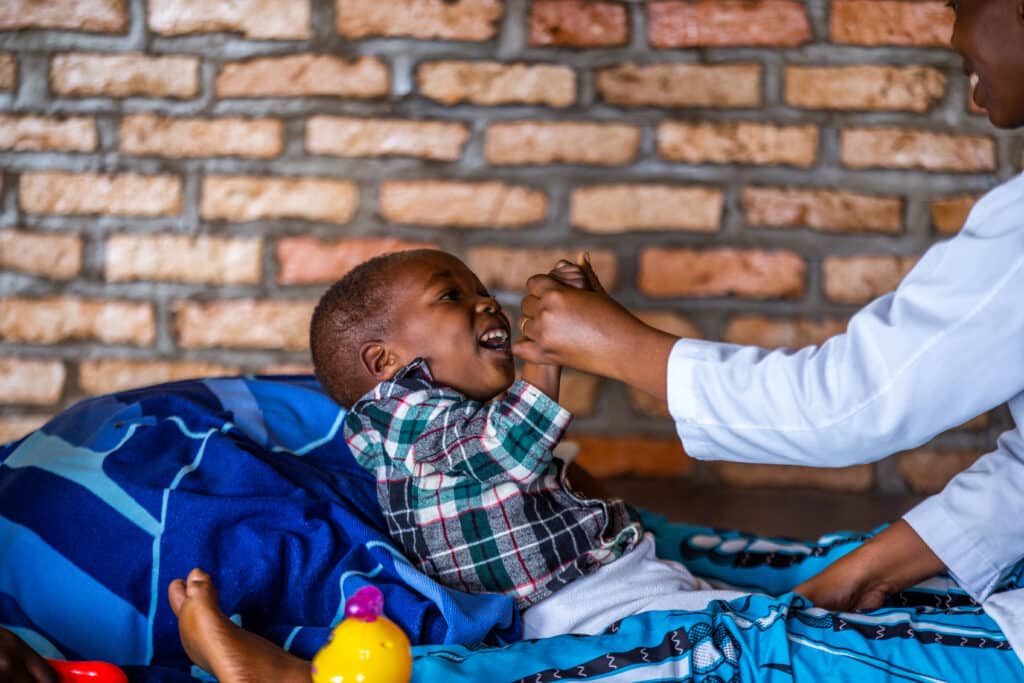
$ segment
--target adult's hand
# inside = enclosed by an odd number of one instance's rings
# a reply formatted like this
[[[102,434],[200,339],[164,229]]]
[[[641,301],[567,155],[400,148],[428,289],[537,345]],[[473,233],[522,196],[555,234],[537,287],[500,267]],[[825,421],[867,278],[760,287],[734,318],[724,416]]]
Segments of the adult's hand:
[[[806,597],[815,605],[834,611],[847,611],[855,609],[876,609],[884,604],[886,596],[913,585],[944,570],[944,564],[903,519],[895,522],[856,550],[838,560],[819,574],[796,587],[794,591]]]
[[[591,272],[595,289],[589,291],[568,286],[550,275],[536,275],[527,280],[527,293],[522,300],[521,311],[524,318],[521,328],[524,337],[513,346],[514,355],[528,362],[562,365],[622,381],[664,400],[667,362],[675,337],[645,324],[605,293]]]
[[[46,662],[44,658],[31,649],[27,644],[10,631],[0,628],[0,683],[58,683],[59,679],[56,673]]]

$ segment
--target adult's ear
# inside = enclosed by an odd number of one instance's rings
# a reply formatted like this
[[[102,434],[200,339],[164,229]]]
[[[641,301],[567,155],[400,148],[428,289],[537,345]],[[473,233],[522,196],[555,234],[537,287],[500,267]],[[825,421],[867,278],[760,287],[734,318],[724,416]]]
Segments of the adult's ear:
[[[390,379],[401,367],[393,351],[385,343],[378,341],[364,342],[360,349],[360,359],[366,371],[377,382]]]

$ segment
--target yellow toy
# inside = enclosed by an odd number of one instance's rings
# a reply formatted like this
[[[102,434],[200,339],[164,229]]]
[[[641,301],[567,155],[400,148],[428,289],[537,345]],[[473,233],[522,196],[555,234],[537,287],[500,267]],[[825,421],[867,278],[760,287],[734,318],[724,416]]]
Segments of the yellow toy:
[[[378,588],[365,585],[346,602],[344,619],[334,629],[328,641],[312,660],[312,678],[314,683],[406,683],[410,680],[412,663],[410,642],[402,630],[383,614],[383,596]]]

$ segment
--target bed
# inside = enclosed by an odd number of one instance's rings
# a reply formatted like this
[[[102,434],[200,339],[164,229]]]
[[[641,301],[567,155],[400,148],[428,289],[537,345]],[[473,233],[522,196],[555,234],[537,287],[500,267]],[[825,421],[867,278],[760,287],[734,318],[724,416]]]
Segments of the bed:
[[[640,510],[646,526],[656,534],[659,556],[678,559],[718,585],[745,588],[757,593],[739,601],[709,605],[707,618],[697,625],[685,614],[653,611],[623,620],[602,634],[522,641],[519,615],[508,597],[453,592],[417,572],[388,541],[370,476],[354,462],[344,443],[341,426],[344,413],[309,376],[248,376],[184,381],[96,397],[73,406],[27,437],[0,448],[0,626],[11,629],[44,655],[57,658],[106,660],[122,665],[133,681],[183,682],[208,678],[185,658],[165,594],[168,583],[198,566],[209,572],[220,591],[222,608],[238,623],[302,657],[311,658],[342,614],[345,598],[369,583],[383,590],[387,614],[404,629],[414,646],[414,681],[669,680],[765,680],[763,666],[777,656],[780,676],[785,669],[788,631],[775,623],[792,608],[807,614],[806,638],[838,630],[834,618],[815,610],[788,590],[864,540],[864,534],[835,533],[811,544],[678,524]],[[949,586],[932,584],[920,599],[949,594]],[[839,628],[877,629],[879,625],[867,618]]]

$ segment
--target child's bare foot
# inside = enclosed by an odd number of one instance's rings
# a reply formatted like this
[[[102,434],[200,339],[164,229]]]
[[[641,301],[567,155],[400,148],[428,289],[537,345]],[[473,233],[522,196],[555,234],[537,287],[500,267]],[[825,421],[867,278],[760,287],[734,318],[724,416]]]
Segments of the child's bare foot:
[[[213,675],[222,683],[254,683],[266,681],[305,683],[310,682],[309,663],[297,658],[266,640],[239,627],[229,620],[219,607],[217,592],[206,573],[194,568],[185,580],[177,579],[168,586],[168,596],[172,609],[178,618],[181,641],[187,654],[194,663]]]

